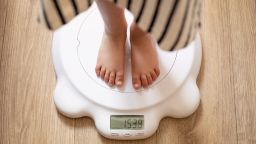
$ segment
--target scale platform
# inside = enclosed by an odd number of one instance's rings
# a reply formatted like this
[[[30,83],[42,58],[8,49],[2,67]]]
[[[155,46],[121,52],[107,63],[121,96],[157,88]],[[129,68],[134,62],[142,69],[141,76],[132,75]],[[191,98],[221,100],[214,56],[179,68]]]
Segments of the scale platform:
[[[57,76],[57,83],[54,96],[54,101],[58,110],[66,116],[74,118],[89,116],[94,120],[96,127],[100,134],[108,138],[126,140],[143,139],[149,137],[157,130],[160,120],[165,117],[183,118],[192,114],[197,108],[200,102],[200,95],[199,90],[196,84],[196,80],[201,64],[201,43],[199,34],[195,40],[183,49],[171,52],[162,50],[157,45],[157,49],[161,74],[153,84],[148,89],[143,89],[135,90],[132,85],[130,58],[129,38],[127,41],[126,48],[126,66],[124,86],[120,88],[114,87],[110,87],[95,74],[95,68],[97,56],[103,32],[103,21],[95,3],[87,11],[79,15],[66,25],[57,30],[54,34],[52,52],[55,69]],[[127,11],[125,11],[127,21],[130,25],[134,17]]]

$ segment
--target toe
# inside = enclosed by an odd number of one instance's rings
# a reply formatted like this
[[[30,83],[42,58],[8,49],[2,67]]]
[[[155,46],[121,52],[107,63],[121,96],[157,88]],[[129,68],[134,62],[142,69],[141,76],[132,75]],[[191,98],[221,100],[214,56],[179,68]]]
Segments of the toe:
[[[145,74],[142,74],[141,77],[142,86],[144,87],[148,87],[148,83],[147,78]]]
[[[151,76],[152,75],[148,74],[145,76],[147,77],[148,85],[151,85],[153,81]]]
[[[115,75],[116,77],[115,72],[111,72],[110,75],[108,84],[111,86],[113,86],[115,83]]]
[[[99,65],[97,65],[95,69],[95,71],[98,77],[99,75],[100,77],[101,66]]]
[[[108,83],[110,75],[110,71],[106,71],[104,78],[104,80],[107,84]]]
[[[100,76],[102,79],[103,81],[105,76],[106,70],[106,68],[101,68],[100,75]]]
[[[133,86],[136,90],[137,89],[141,88],[141,83],[140,79],[138,75],[134,75],[136,76],[133,76],[132,80],[133,84]]]
[[[117,72],[116,75],[115,82],[117,86],[122,86],[123,82],[124,76],[123,72]]]
[[[157,77],[156,73],[153,71],[154,72],[150,72],[150,74],[152,78],[153,81],[155,81]]]
[[[158,67],[154,69],[155,72],[158,77],[160,74],[160,69]]]

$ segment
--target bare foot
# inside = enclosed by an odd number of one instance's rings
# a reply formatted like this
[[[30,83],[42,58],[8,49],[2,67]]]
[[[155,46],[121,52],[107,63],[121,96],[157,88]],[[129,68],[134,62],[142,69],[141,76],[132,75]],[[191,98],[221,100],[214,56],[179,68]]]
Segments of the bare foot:
[[[115,86],[113,85],[122,86],[124,79],[124,61],[125,51],[126,31],[126,25],[124,28],[117,33],[105,32],[102,39],[101,46],[99,50],[97,60],[97,64],[95,69],[97,76],[101,77],[101,79],[105,81],[109,86]]]
[[[159,75],[160,73],[158,62],[157,55],[154,38],[149,34],[145,32],[136,25],[138,24],[133,23],[130,30],[131,32],[131,54],[132,74],[132,79],[134,88],[137,89],[141,88],[142,86],[146,88],[154,82]]]

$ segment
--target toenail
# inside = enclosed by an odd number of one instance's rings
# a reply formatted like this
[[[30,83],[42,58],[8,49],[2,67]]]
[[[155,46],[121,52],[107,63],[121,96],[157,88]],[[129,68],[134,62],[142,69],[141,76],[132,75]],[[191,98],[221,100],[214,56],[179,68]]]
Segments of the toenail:
[[[118,85],[122,85],[122,81],[118,81],[117,84]]]
[[[139,87],[139,84],[138,85],[137,83],[133,85],[137,88]]]

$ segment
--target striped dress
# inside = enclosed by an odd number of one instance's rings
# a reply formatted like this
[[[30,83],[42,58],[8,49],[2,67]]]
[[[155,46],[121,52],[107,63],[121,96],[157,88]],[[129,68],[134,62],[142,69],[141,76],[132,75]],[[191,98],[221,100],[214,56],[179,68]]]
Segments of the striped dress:
[[[118,5],[131,11],[137,24],[144,30],[152,34],[157,41],[161,48],[167,50],[174,50],[185,47],[193,40],[200,27],[201,0],[110,0],[114,3]],[[92,4],[94,0],[41,0],[40,18],[40,22],[44,23],[48,29],[54,30],[72,20],[75,16],[89,8]]]

